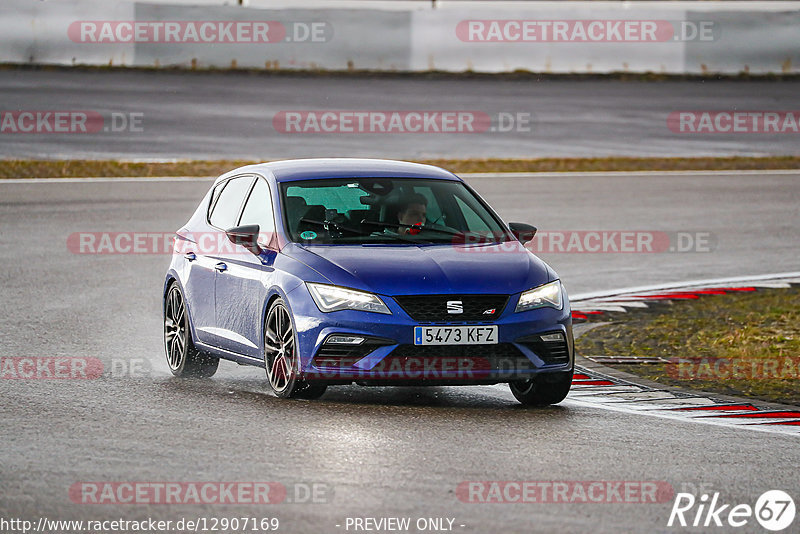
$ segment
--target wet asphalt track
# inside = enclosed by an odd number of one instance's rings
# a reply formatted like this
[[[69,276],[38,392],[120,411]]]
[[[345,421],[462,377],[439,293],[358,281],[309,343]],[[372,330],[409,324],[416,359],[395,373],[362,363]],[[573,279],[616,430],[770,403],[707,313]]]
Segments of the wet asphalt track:
[[[168,257],[160,255],[77,255],[66,250],[66,236],[79,231],[173,231],[187,219],[210,182],[134,182],[0,183],[1,356],[95,356],[118,375],[92,380],[0,380],[0,481],[0,517],[72,519],[239,517],[279,517],[283,532],[342,532],[346,516],[454,517],[455,532],[665,532],[672,501],[659,504],[466,504],[456,498],[457,484],[471,480],[665,480],[677,491],[705,484],[729,503],[751,503],[765,490],[778,488],[800,496],[796,467],[800,458],[797,436],[776,435],[612,411],[568,399],[559,406],[537,410],[520,409],[506,388],[335,388],[317,402],[278,400],[268,393],[262,370],[223,362],[215,378],[205,381],[172,379],[162,358],[159,294]],[[658,282],[798,270],[800,175],[708,175],[473,178],[469,180],[507,220],[530,221],[543,229],[706,231],[716,235],[716,249],[703,253],[625,254],[543,254],[573,293]],[[67,489],[78,481],[276,481],[288,486],[317,483],[328,488],[327,503],[255,505],[80,505],[71,503]],[[134,359],[144,369],[132,377],[118,371]]]
[[[674,111],[731,111],[798,110],[799,80],[775,82],[707,81],[624,82],[615,80],[536,80],[390,78],[383,79],[253,75],[248,74],[117,71],[108,72],[0,70],[0,110],[79,110],[100,112],[111,129],[111,113],[134,114],[141,119],[141,130],[88,134],[3,134],[0,140],[0,157],[99,158],[276,158],[338,156],[412,158],[437,157],[516,157],[773,155],[800,154],[797,133],[775,134],[675,134],[667,127],[667,117]],[[530,123],[504,131],[462,134],[290,134],[280,133],[272,119],[287,110],[387,111],[472,111],[488,114],[499,129],[498,114],[523,114]]]

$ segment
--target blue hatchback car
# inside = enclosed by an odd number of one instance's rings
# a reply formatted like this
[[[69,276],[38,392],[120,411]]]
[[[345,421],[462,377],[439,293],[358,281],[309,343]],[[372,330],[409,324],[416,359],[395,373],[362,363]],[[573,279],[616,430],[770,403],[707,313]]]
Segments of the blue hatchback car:
[[[525,405],[549,405],[565,399],[572,381],[574,355],[571,315],[567,294],[555,272],[522,245],[535,235],[535,227],[520,223],[506,224],[460,177],[437,167],[396,161],[361,159],[309,159],[281,161],[242,167],[218,178],[185,226],[178,231],[164,287],[164,337],[168,365],[175,376],[213,376],[221,358],[265,368],[270,387],[280,397],[318,398],[331,385],[468,385],[508,383],[514,396]]]

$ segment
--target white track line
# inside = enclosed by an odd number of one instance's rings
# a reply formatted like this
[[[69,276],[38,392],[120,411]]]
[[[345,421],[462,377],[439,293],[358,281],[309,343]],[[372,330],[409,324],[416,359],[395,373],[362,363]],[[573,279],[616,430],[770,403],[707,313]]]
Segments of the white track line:
[[[195,182],[212,181],[217,177],[201,177],[179,176],[177,177],[101,177],[79,178],[39,178],[17,179],[0,179],[0,184],[28,184],[33,183],[37,184],[50,183],[95,183],[118,182],[152,182],[156,183],[161,182]]]
[[[759,281],[777,281],[781,279],[800,278],[800,272],[786,272],[761,275],[742,276],[736,277],[712,279],[696,280],[663,284],[630,287],[626,288],[599,291],[570,295],[570,302],[579,302],[584,300],[605,298],[625,295],[633,293],[640,293],[653,292],[676,289],[688,289],[694,287],[707,287],[712,285],[716,285],[740,283],[745,285],[749,282],[755,283]]]
[[[798,435],[797,431],[788,430],[780,425],[752,425],[731,423],[727,420],[711,420],[714,418],[708,418],[688,417],[674,413],[664,412],[646,412],[628,407],[621,404],[613,404],[594,402],[569,396],[563,404],[573,403],[583,406],[603,409],[622,413],[642,415],[649,417],[656,417],[692,423],[705,424],[729,428],[745,429],[773,434],[778,434],[787,436]]]
[[[705,176],[733,175],[740,176],[760,176],[767,175],[784,176],[800,175],[800,170],[778,169],[776,170],[740,170],[718,171],[712,170],[704,171],[610,171],[574,172],[520,172],[498,173],[457,173],[460,177],[469,178],[498,178],[502,177],[515,178],[526,178],[535,177],[539,178],[600,177],[614,177],[631,176],[652,177],[678,175],[690,176],[694,175]],[[104,182],[119,181],[123,182],[140,181],[162,182],[204,180],[210,180],[217,177],[92,177],[88,178],[40,178],[18,179],[0,179],[0,183],[47,183]],[[174,160],[167,160],[167,162],[174,162]]]
[[[455,173],[464,178],[491,178],[495,177],[524,178],[534,177],[539,178],[568,177],[598,177],[602,176],[609,177],[637,176],[646,177],[669,176],[673,175],[680,176],[707,176],[724,175],[747,176],[776,175],[800,175],[800,170],[786,169],[776,169],[772,170],[708,170],[650,171],[595,171],[573,172],[519,172],[497,173]]]

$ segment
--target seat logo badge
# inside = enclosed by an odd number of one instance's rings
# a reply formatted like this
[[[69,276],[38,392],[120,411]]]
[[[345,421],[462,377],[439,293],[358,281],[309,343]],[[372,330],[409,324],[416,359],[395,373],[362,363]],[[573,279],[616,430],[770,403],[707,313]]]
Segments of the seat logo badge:
[[[448,314],[463,314],[463,303],[459,299],[454,301],[447,301],[446,305]]]

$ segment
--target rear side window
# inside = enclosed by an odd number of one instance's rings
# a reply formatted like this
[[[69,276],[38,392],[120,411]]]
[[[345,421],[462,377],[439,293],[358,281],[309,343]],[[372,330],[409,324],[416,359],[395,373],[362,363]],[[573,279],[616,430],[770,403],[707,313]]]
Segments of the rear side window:
[[[273,216],[272,201],[269,187],[265,180],[261,179],[257,179],[256,183],[248,199],[238,225],[259,225],[260,243],[262,239],[269,239],[274,230],[274,221]]]
[[[219,194],[218,199],[212,209],[209,219],[210,225],[226,230],[235,226],[239,212],[245,197],[252,183],[253,176],[230,179]]]

